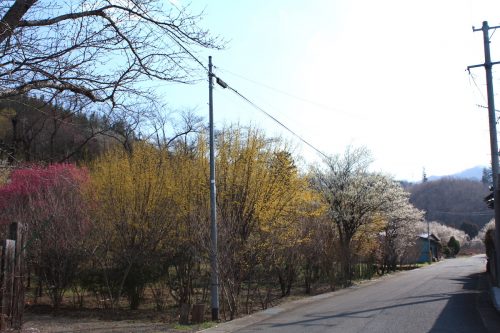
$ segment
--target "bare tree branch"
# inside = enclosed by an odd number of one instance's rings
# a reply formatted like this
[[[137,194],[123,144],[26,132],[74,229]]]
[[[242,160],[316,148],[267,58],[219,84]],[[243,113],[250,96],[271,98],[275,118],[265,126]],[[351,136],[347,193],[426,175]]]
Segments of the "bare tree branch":
[[[12,32],[18,27],[20,22],[22,18],[35,3],[38,0],[16,0],[7,11],[4,15],[0,21],[0,44],[6,39],[11,36]]]
[[[176,82],[191,82],[202,69],[195,57],[196,47],[220,49],[224,43],[199,26],[201,14],[192,15],[187,7],[178,8],[165,0],[129,0],[125,1],[103,0],[75,0],[55,3],[48,0],[16,0],[0,8],[0,99],[25,94],[55,95],[72,100],[79,100],[86,105],[97,104],[100,110],[113,110],[117,112],[129,112],[132,105],[145,105],[157,99],[154,89],[142,83],[153,80]]]

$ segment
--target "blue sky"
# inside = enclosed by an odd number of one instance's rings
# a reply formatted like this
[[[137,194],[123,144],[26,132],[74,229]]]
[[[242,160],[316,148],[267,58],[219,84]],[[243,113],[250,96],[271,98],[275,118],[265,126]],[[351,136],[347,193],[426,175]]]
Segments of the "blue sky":
[[[220,51],[198,51],[197,56],[204,62],[212,55],[217,74],[234,88],[270,113],[326,154],[342,153],[348,145],[366,146],[374,153],[373,169],[391,174],[398,179],[419,180],[424,166],[428,175],[445,175],[478,165],[490,164],[487,111],[475,105],[486,105],[484,70],[480,68],[472,70],[473,79],[465,70],[467,66],[484,62],[481,32],[472,33],[472,24],[479,28],[484,19],[492,25],[500,25],[500,2],[479,0],[422,0],[418,1],[384,0],[332,0],[301,1],[295,0],[251,1],[195,0],[191,4],[192,11],[204,10],[205,18],[200,25],[228,40],[227,49]],[[228,91],[217,87],[214,94],[216,126],[237,122],[259,126],[271,135],[281,135],[294,141],[296,154],[306,162],[319,161],[316,153],[289,135],[271,120]],[[206,82],[187,86],[169,85],[164,88],[164,96],[171,109],[193,108],[202,117],[208,114]],[[500,60],[500,32],[491,38],[492,60]],[[494,82],[500,88],[500,68],[496,68]],[[171,1],[179,5],[186,4],[184,0]]]

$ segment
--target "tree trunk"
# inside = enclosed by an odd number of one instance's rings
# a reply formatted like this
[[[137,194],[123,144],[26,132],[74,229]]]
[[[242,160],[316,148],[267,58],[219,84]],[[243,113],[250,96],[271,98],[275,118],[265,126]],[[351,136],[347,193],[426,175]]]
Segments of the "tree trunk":
[[[10,7],[10,8],[1,20],[0,23],[0,43],[1,43],[12,35],[13,30],[18,26],[22,18],[30,8],[32,6],[36,3],[37,0],[16,0]]]
[[[350,245],[350,241],[346,240],[342,242],[342,247],[341,251],[342,255],[341,262],[342,283],[345,287],[351,285],[352,279],[352,257]]]
[[[286,285],[285,280],[281,271],[282,270],[278,270],[278,278],[281,291],[281,297],[285,297],[286,295]]]

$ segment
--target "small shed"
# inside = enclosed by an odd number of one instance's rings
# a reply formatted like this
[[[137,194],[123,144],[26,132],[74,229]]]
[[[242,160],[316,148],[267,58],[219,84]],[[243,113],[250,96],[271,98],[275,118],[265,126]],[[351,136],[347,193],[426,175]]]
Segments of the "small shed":
[[[442,255],[442,249],[441,242],[440,238],[433,234],[422,233],[418,237],[416,246],[420,249],[420,255],[416,262],[420,263],[429,262],[429,242],[430,244],[430,251],[432,254],[432,260],[437,262]]]

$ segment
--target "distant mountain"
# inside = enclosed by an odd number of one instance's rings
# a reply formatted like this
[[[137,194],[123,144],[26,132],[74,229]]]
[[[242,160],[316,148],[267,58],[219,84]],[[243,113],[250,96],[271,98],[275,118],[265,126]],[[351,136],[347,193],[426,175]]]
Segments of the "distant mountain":
[[[449,175],[437,176],[432,176],[428,177],[428,181],[433,181],[448,177],[456,178],[461,179],[468,179],[480,181],[482,177],[484,166],[475,166],[475,167],[467,169],[457,173]]]

